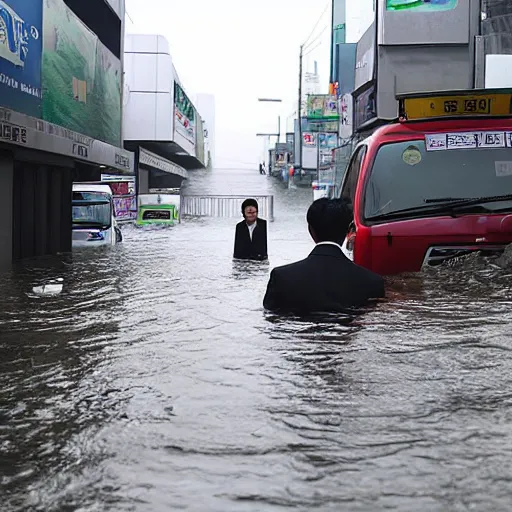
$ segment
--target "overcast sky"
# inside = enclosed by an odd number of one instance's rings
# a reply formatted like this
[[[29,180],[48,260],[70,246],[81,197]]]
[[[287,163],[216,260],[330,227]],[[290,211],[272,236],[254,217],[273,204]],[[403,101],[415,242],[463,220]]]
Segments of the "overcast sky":
[[[126,0],[127,18],[127,33],[161,34],[169,41],[174,65],[189,97],[199,93],[210,93],[216,96],[216,165],[230,167],[256,165],[262,153],[263,141],[254,136],[258,132],[276,132],[279,113],[283,118],[283,135],[288,118],[288,128],[291,132],[291,115],[296,109],[298,81],[299,47],[310,35],[314,28],[312,50],[305,60],[305,68],[312,68],[314,59],[318,61],[321,76],[322,92],[327,92],[330,54],[330,0],[214,0]],[[257,97],[270,97],[283,99],[282,107],[276,104],[258,104]]]

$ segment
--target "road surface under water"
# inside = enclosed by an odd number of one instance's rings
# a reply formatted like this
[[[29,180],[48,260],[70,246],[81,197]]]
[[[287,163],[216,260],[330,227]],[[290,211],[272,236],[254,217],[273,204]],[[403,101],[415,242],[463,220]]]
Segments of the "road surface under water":
[[[397,277],[389,282],[389,299],[353,322],[310,322],[265,316],[261,306],[270,268],[305,256],[313,248],[306,231],[305,213],[311,199],[311,190],[290,190],[255,171],[220,171],[195,175],[188,188],[195,193],[275,193],[276,214],[269,232],[270,264],[234,263],[231,259],[235,219],[203,219],[186,221],[172,229],[124,229],[124,243],[110,250],[76,252],[71,256],[25,263],[0,277],[0,498],[1,511],[127,511],[146,512],[176,510],[228,512],[297,510],[308,511],[509,511],[512,495],[512,273],[475,260],[421,275]],[[60,277],[62,292],[43,296],[32,287]]]

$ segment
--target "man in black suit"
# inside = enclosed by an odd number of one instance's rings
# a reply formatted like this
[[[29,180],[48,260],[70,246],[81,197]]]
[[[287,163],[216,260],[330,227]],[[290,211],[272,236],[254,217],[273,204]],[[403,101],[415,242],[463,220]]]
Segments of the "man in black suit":
[[[262,261],[268,259],[267,248],[267,224],[265,220],[258,217],[258,202],[254,199],[246,199],[242,204],[242,213],[244,220],[237,224],[235,233],[234,258],[238,259],[255,260]]]
[[[363,306],[369,299],[385,297],[384,280],[378,275],[353,263],[343,254],[341,246],[349,227],[352,217],[351,209],[343,199],[332,199],[322,198],[313,202],[307,213],[308,230],[316,246],[307,258],[301,261],[272,269],[263,304],[265,308],[271,311],[304,315],[315,313],[343,312],[349,308]]]

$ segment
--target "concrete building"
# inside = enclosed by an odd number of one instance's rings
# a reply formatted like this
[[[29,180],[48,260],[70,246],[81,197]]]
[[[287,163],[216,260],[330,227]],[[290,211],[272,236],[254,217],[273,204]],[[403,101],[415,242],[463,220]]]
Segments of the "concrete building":
[[[411,92],[468,89],[474,88],[477,80],[475,63],[476,47],[480,29],[481,7],[480,0],[447,0],[406,5],[402,0],[395,0],[391,2],[377,1],[376,19],[357,43],[354,101],[354,130],[362,132],[373,129],[379,122],[396,120],[398,116],[397,95]]]
[[[161,35],[127,35],[125,42],[125,104],[123,121],[124,143],[126,148],[136,153],[136,170],[138,177],[138,193],[145,194],[151,189],[173,188],[180,187],[183,180],[188,177],[188,171],[205,167],[204,134],[201,117],[189,98],[173,64],[168,41]]]
[[[72,183],[91,173],[134,173],[134,155],[122,148],[122,117],[124,0],[38,0],[30,2],[23,0],[1,0],[0,11],[3,31],[8,36],[0,39],[0,176],[0,265],[7,266],[14,260],[71,251]]]

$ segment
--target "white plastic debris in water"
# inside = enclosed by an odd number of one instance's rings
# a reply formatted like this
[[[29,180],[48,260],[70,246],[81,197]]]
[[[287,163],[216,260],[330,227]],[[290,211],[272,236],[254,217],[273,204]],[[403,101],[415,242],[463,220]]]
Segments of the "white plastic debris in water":
[[[62,277],[57,279],[49,282],[40,286],[33,287],[32,292],[38,295],[57,295],[61,293],[63,288],[63,281]]]

